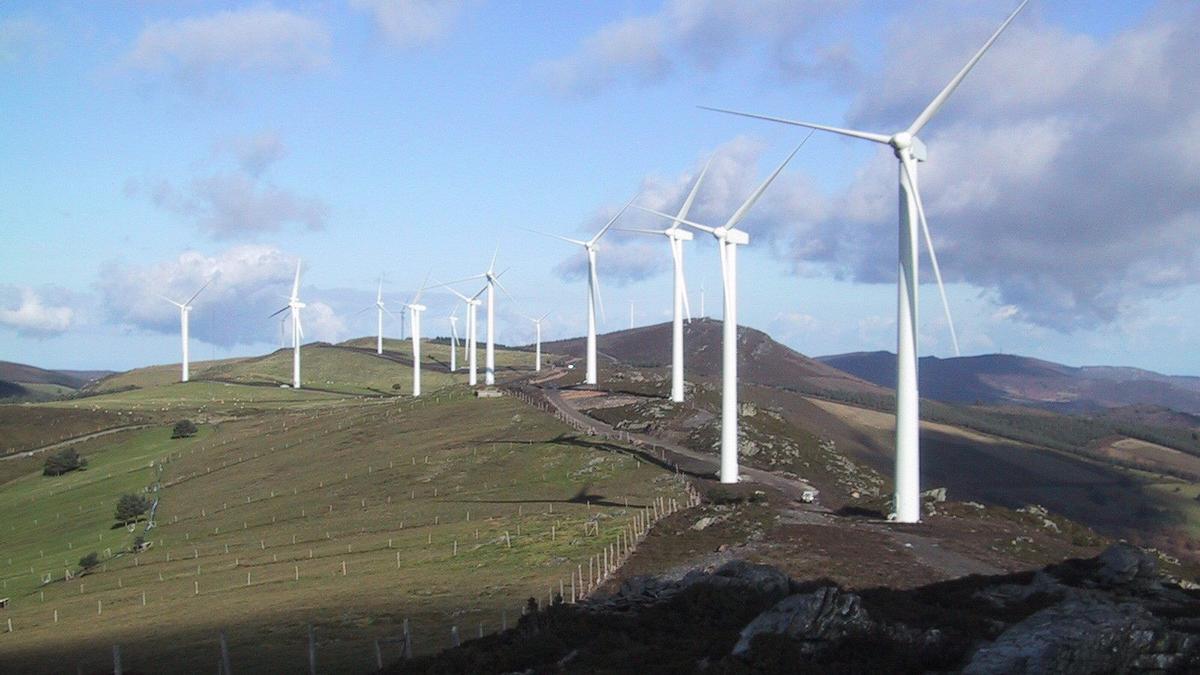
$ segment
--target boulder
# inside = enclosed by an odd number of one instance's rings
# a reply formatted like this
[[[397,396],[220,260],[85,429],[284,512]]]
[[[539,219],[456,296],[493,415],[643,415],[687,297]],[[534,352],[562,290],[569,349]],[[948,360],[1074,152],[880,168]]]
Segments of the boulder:
[[[1008,628],[991,643],[983,646],[973,654],[963,671],[964,675],[1044,673],[1109,673],[1129,671],[1143,654],[1149,651],[1166,636],[1160,634],[1160,625],[1146,609],[1135,603],[1120,603],[1089,595],[1078,595],[1039,611]]]
[[[752,620],[742,631],[732,653],[736,655],[749,651],[754,637],[763,633],[783,634],[800,641],[802,651],[812,653],[849,635],[868,632],[873,625],[857,594],[845,592],[834,586],[827,586],[808,593],[795,594],[784,599]]]
[[[1154,584],[1158,579],[1157,562],[1152,554],[1137,547],[1123,542],[1110,546],[1098,556],[1099,567],[1092,576],[1101,585],[1107,587]]]

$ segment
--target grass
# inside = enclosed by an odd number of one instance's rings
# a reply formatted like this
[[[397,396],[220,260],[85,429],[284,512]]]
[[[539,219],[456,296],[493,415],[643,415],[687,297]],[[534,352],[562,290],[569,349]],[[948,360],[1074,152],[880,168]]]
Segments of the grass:
[[[122,643],[125,668],[152,671],[215,660],[216,633],[227,630],[236,669],[250,673],[303,670],[307,625],[316,625],[323,671],[361,672],[374,666],[372,639],[398,636],[403,620],[410,619],[418,652],[447,646],[451,624],[466,637],[515,621],[526,598],[569,587],[570,574],[616,537],[620,526],[655,495],[679,496],[679,486],[671,475],[631,457],[574,444],[561,423],[513,399],[475,399],[458,387],[426,399],[342,400],[317,392],[195,382],[86,399],[103,407],[160,404],[172,418],[204,397],[189,394],[214,388],[265,397],[252,402],[259,412],[204,425],[196,439],[170,440],[167,426],[138,432],[89,450],[90,470],[51,479],[32,474],[0,487],[0,531],[6,534],[3,567],[15,633],[2,636],[7,666],[26,672],[53,671],[75,662],[90,670],[104,666],[111,644]],[[110,527],[116,498],[153,482],[152,460],[164,466],[157,527],[146,534],[154,546],[142,554],[121,553],[135,534]],[[100,550],[105,568],[80,579],[62,582],[63,569],[91,550]],[[585,522],[599,523],[599,535],[584,535]],[[52,570],[57,582],[41,587],[41,577]]]

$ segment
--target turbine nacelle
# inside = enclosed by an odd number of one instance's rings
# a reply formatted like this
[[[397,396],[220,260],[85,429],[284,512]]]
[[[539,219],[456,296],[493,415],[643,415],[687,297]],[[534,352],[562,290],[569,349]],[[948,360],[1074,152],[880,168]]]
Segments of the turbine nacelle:
[[[891,136],[888,141],[888,145],[892,147],[897,158],[903,159],[903,153],[907,151],[910,157],[920,162],[927,161],[927,150],[925,144],[916,136],[906,131],[902,131]]]

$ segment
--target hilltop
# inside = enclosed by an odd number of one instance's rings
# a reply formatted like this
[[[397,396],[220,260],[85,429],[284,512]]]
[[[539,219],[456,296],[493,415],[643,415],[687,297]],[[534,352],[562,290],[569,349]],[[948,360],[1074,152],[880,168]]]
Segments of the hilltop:
[[[47,400],[72,394],[92,382],[111,374],[111,371],[49,370],[30,365],[4,361],[0,361],[0,399],[7,399],[27,401]]]
[[[975,404],[1018,404],[1065,412],[1089,413],[1129,406],[1157,406],[1191,414],[1200,414],[1200,377],[1170,376],[1136,368],[1097,366],[1075,367],[1027,357],[1003,354],[951,358],[923,357],[919,360],[919,385],[922,396],[945,402]],[[888,351],[852,353],[820,357],[818,361],[883,387],[895,388],[895,355]]]

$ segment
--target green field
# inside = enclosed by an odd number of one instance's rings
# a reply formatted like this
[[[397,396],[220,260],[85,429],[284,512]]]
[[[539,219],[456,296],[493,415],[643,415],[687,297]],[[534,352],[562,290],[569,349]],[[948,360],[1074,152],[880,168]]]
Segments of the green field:
[[[446,376],[442,390],[421,399],[355,397],[321,392],[201,381],[116,393],[57,404],[112,410],[157,408],[164,425],[88,442],[89,469],[53,478],[30,473],[0,487],[0,529],[6,541],[0,567],[14,632],[0,635],[5,667],[32,673],[104,667],[114,644],[121,644],[125,669],[143,671],[190,669],[216,662],[218,632],[227,632],[235,668],[241,672],[291,672],[305,669],[307,626],[316,626],[322,671],[360,672],[374,667],[374,639],[396,637],[408,618],[419,653],[448,646],[452,625],[466,638],[515,622],[525,599],[570,587],[571,574],[619,536],[622,527],[656,496],[681,497],[681,487],[671,475],[615,448],[578,441],[558,421],[511,398],[478,399]],[[116,499],[121,493],[142,491],[158,479],[163,487],[154,529],[111,527]],[[167,421],[205,406],[240,415],[212,414],[196,438],[171,440]],[[101,570],[66,582],[62,576],[92,550],[105,561]],[[127,549],[136,534],[145,534],[153,546],[136,556]],[[384,359],[325,347],[367,362]],[[385,641],[384,657],[395,659],[399,648]]]

